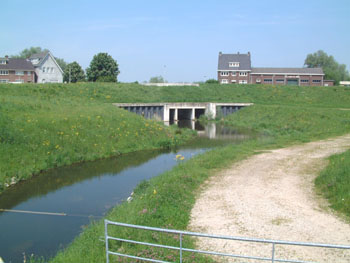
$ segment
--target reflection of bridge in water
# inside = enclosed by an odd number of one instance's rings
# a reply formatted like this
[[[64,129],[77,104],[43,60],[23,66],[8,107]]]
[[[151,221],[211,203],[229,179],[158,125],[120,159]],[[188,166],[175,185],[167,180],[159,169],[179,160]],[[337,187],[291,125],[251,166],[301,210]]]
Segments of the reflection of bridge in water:
[[[149,119],[155,119],[162,120],[168,122],[176,121],[181,120],[194,120],[199,118],[203,114],[211,118],[216,118],[219,112],[224,116],[235,112],[244,107],[251,106],[252,103],[199,103],[184,102],[186,103],[116,103],[113,105],[127,110],[143,116]]]
[[[219,125],[216,123],[210,123],[210,122],[203,125],[200,122],[191,120],[181,120],[179,121],[165,122],[166,125],[173,125],[173,124],[177,125],[181,128],[187,128],[191,129],[196,130],[198,135],[201,137],[206,137],[212,139],[228,139],[233,140],[231,139],[238,140],[247,139],[249,136],[236,130],[231,127],[223,126],[224,125]]]

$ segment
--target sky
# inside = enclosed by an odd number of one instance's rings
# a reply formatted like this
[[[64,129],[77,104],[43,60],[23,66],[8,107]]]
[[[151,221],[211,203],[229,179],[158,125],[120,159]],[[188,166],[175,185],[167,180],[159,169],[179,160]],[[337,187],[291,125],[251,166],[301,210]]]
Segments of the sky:
[[[302,67],[308,54],[323,50],[329,55],[333,55],[337,62],[345,64],[350,71],[350,0],[292,0],[267,1],[205,0],[165,0],[159,1],[151,0],[143,1],[131,0],[127,1],[111,0],[86,1],[76,0],[44,1],[39,0],[1,0],[0,47],[0,57],[17,54],[27,47],[36,46],[49,49],[56,56],[68,62],[77,61],[84,70],[88,67],[94,55],[105,51],[119,63],[120,74],[117,79],[122,82],[147,81],[152,77],[162,75],[168,82],[184,82],[201,81],[217,77],[218,53],[246,53],[250,50],[253,67]]]

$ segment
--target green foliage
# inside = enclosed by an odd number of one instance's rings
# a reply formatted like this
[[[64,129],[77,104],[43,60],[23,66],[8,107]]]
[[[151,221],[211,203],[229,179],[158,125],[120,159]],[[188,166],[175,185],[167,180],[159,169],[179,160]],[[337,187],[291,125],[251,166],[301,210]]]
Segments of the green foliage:
[[[165,83],[168,81],[164,80],[165,79],[161,76],[154,76],[156,77],[151,77],[149,81],[149,83]]]
[[[346,69],[346,65],[342,64],[340,64],[335,60],[333,56],[328,56],[326,52],[320,50],[312,54],[308,54],[306,59],[305,60],[304,65],[305,65],[310,68],[321,67],[323,70],[325,74],[325,79],[335,80],[336,84],[339,84],[339,81],[345,80],[349,80],[350,78],[349,72]]]
[[[56,57],[55,58],[55,59],[58,65],[59,65],[63,72],[64,72],[67,66],[67,62],[60,58]]]
[[[85,74],[83,70],[80,65],[76,62],[75,61],[69,64],[68,64],[64,71],[64,75],[63,78],[64,82],[70,82],[74,83],[84,81],[85,79]]]
[[[257,105],[240,110],[236,113],[226,117],[224,121],[227,125],[238,126],[255,130],[261,133],[262,137],[243,142],[238,145],[230,145],[207,152],[180,164],[172,170],[139,185],[135,190],[134,198],[130,203],[126,202],[110,211],[106,218],[110,220],[134,224],[175,229],[182,229],[186,230],[190,220],[190,214],[201,185],[216,171],[259,151],[343,134],[348,132],[350,128],[350,112],[339,108],[344,106],[349,108],[350,100],[349,91],[342,87],[336,87],[332,90],[321,87],[284,87],[244,85],[202,85],[198,87],[155,87],[151,90],[146,87],[124,84],[117,87],[105,84],[104,92],[108,91],[114,100],[127,101],[128,99],[141,102],[152,101],[220,101],[253,102]],[[104,243],[99,241],[104,232],[103,222],[100,221],[89,226],[67,249],[60,252],[52,261],[56,263],[61,262],[98,262],[105,261],[105,250]],[[114,243],[110,246],[114,251],[166,260],[174,262],[178,261],[178,254],[132,245]],[[112,235],[118,232],[118,236],[127,239],[131,236],[137,240],[157,242],[164,244],[178,246],[178,241],[174,235],[154,235],[150,232],[144,231],[136,231],[124,228],[118,228],[111,231]],[[187,254],[184,262],[213,262],[210,258],[195,255]],[[192,239],[185,239],[184,243],[186,247],[194,247],[196,242]]]
[[[98,53],[98,54],[94,56],[90,64],[90,66],[86,71],[87,77],[89,81],[106,80],[109,82],[115,82],[117,81],[117,77],[120,72],[119,71],[117,62],[108,54],[106,53]]]
[[[99,76],[96,81],[97,82],[115,82],[115,77],[113,76]]]
[[[219,81],[215,79],[209,79],[204,82],[207,84],[219,84]]]
[[[41,171],[78,162],[99,159],[139,150],[173,146],[190,137],[192,133],[185,133],[180,136],[170,127],[165,127],[163,123],[147,120],[135,114],[127,112],[112,105],[110,93],[110,87],[99,84],[86,85],[84,82],[77,84],[26,84],[20,85],[0,84],[0,194],[8,185],[27,179]]]
[[[332,208],[343,213],[350,220],[350,150],[341,154],[334,155],[329,158],[329,165],[322,171],[320,175],[315,182],[318,189],[329,201]]]
[[[17,55],[13,55],[10,57],[15,58],[29,58],[31,55],[43,52],[47,52],[50,50],[46,49],[42,49],[41,47],[29,47],[31,48],[27,48],[23,50]]]

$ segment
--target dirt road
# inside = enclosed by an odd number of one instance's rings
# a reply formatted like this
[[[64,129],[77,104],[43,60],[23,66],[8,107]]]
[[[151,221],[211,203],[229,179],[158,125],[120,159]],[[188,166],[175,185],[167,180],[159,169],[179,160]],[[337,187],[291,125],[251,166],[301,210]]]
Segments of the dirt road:
[[[327,208],[327,202],[314,192],[314,180],[320,170],[328,164],[325,158],[333,154],[342,152],[350,148],[350,135],[316,142],[261,153],[235,164],[230,168],[212,177],[203,188],[192,211],[191,217],[190,230],[214,234],[295,241],[341,244],[350,245],[350,225],[338,217]],[[303,248],[283,246],[276,246],[276,258],[300,259],[321,262],[350,262],[350,251],[340,252],[330,249]],[[271,246],[239,242],[199,239],[197,244],[198,248],[238,254],[271,257]],[[243,262],[231,260],[226,262]],[[243,261],[247,262],[263,262],[261,261]],[[223,262],[227,261],[216,259]]]

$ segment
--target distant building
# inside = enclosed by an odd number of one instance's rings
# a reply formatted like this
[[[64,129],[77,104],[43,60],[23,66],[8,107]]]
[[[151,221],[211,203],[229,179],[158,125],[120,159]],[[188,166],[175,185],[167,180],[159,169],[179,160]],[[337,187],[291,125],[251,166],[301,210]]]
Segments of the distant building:
[[[236,83],[241,84],[259,84],[282,85],[311,86],[333,86],[334,81],[328,80],[324,80],[324,74],[322,68],[257,68],[251,67],[251,56],[249,51],[247,54],[222,54],[220,51],[218,61],[218,81],[222,84]]]
[[[26,59],[18,58],[10,58],[7,56],[4,58],[0,58],[0,83],[34,83],[35,81],[35,69],[31,62]]]
[[[339,84],[341,86],[345,86],[350,87],[350,81],[340,81]]]
[[[46,51],[48,52],[43,52],[35,54],[32,55],[29,59],[33,65],[34,66],[36,75],[35,82],[40,83],[62,83],[63,81],[63,72],[62,70],[51,53],[52,52]]]

